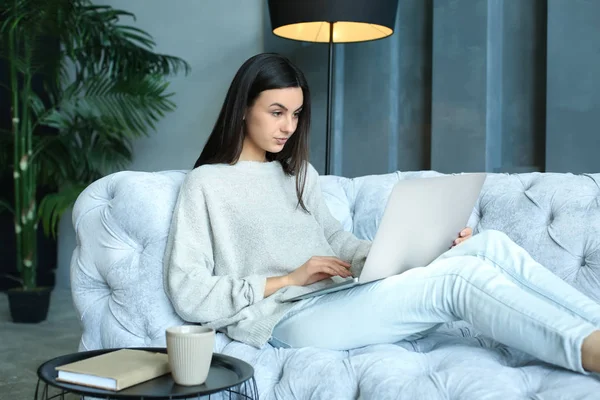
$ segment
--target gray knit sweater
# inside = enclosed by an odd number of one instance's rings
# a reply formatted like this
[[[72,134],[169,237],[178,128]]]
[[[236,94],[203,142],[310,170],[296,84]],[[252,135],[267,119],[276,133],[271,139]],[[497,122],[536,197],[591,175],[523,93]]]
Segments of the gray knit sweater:
[[[325,280],[306,287],[286,287],[265,298],[264,294],[267,277],[284,276],[299,267],[313,256],[336,256],[352,264],[351,272],[357,277],[364,264],[371,242],[357,239],[352,233],[343,230],[340,224],[331,214],[322,197],[317,171],[308,163],[304,200],[310,214],[297,205],[295,177],[285,175],[279,162],[241,161],[234,165],[220,164],[204,165],[189,172],[182,185],[174,211],[164,259],[164,279],[165,289],[176,311],[184,320],[205,325],[226,333],[231,338],[259,348],[270,339],[273,328],[294,304],[280,302],[283,295],[301,294],[323,285]]]

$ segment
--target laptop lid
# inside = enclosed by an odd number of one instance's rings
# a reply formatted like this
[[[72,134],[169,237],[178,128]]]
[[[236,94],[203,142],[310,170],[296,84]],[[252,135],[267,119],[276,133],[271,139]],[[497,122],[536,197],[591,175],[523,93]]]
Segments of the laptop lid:
[[[402,180],[395,185],[389,197],[382,217],[368,256],[359,278],[359,283],[365,283],[395,275],[415,267],[426,266],[447,250],[463,228],[465,228],[477,200],[486,177],[486,173],[470,173],[464,174]]]

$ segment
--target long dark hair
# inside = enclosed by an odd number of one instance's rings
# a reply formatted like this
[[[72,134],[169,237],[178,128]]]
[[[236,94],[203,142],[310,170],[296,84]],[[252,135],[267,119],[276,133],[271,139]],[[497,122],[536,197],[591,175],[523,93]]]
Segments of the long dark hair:
[[[201,153],[194,166],[196,168],[202,165],[220,163],[235,164],[239,159],[242,149],[245,135],[243,117],[247,109],[252,106],[261,92],[265,90],[298,87],[302,89],[303,95],[303,103],[296,130],[280,153],[266,153],[267,161],[278,161],[287,175],[296,177],[296,190],[299,204],[304,210],[308,211],[303,201],[303,195],[306,177],[306,165],[308,161],[308,135],[310,127],[311,112],[309,87],[302,71],[283,56],[275,53],[262,53],[249,58],[238,70],[229,88],[217,120],[209,137]]]

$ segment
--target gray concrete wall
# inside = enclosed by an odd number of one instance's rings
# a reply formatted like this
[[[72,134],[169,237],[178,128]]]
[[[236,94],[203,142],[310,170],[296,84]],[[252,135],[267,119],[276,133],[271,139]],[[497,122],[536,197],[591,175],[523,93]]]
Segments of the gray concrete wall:
[[[487,112],[488,74],[488,54],[488,0],[434,0],[433,21],[433,50],[432,103],[432,144],[431,148],[432,168],[441,172],[448,172],[458,169],[465,171],[481,171],[486,169]]]
[[[432,168],[442,172],[484,171],[493,172],[518,172],[544,170],[545,94],[545,45],[546,3],[542,0],[516,1],[488,0],[434,0],[433,57],[432,144],[431,150]]]
[[[345,176],[355,176],[400,170],[429,168],[431,96],[431,32],[432,0],[407,0],[399,2],[394,35],[379,41],[345,45],[345,70],[343,152],[344,161],[341,173]]]
[[[600,124],[600,82],[598,75],[600,68],[600,2],[596,0],[548,0],[548,35],[547,118],[546,171],[582,173],[581,172],[600,172],[600,134],[597,129]]]
[[[501,79],[502,87],[502,129],[501,170],[509,171],[544,170],[544,159],[546,112],[546,1],[503,1],[503,43],[501,55],[502,71]]]

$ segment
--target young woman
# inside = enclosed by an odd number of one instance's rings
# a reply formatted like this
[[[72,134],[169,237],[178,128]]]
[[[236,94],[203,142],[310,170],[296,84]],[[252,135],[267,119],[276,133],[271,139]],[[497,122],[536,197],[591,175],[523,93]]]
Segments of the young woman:
[[[600,370],[600,306],[551,273],[505,235],[497,231],[484,231],[472,237],[468,227],[457,238],[453,247],[429,265],[369,284],[293,303],[281,303],[282,295],[306,293],[335,276],[346,278],[360,273],[371,244],[345,231],[329,211],[323,199],[316,170],[308,162],[308,139],[311,108],[309,88],[302,72],[287,59],[277,54],[261,54],[248,59],[235,75],[213,130],[194,167],[182,185],[174,213],[165,256],[165,289],[179,315],[186,321],[200,323],[226,333],[231,338],[259,348],[267,343],[282,347],[312,346],[333,349],[349,349],[379,343],[393,343],[430,330],[450,321],[465,320],[492,338],[556,365],[583,373]]]

